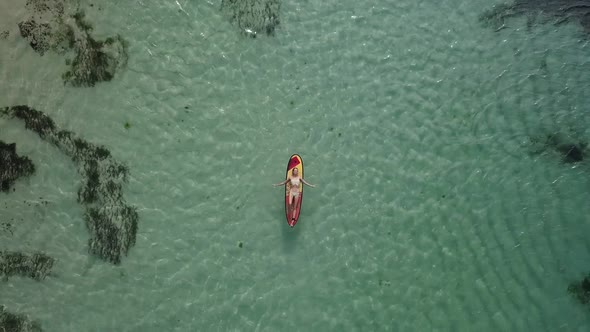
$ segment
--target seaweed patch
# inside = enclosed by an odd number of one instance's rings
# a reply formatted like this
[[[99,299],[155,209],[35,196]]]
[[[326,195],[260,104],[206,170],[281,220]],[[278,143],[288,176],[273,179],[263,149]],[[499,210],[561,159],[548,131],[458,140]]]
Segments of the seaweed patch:
[[[533,152],[537,154],[542,153],[547,150],[552,150],[558,153],[561,157],[564,163],[576,163],[581,162],[584,160],[587,150],[587,143],[581,142],[577,142],[571,139],[558,134],[550,134],[541,139],[531,138],[531,142],[537,146],[537,149]]]
[[[112,80],[118,69],[126,66],[128,57],[127,49],[129,44],[119,35],[107,38],[103,41],[95,40],[90,34],[92,27],[84,18],[84,12],[77,12],[73,16],[83,38],[76,38],[74,42],[74,49],[75,55],[70,64],[71,68],[62,75],[64,82],[76,86],[94,86],[97,82],[108,81]]]
[[[0,331],[13,332],[41,332],[42,330],[39,323],[30,319],[24,314],[17,314],[7,311],[4,306],[0,305]]]
[[[34,20],[20,22],[18,25],[21,36],[25,38],[29,41],[30,46],[37,52],[41,55],[45,55],[43,54],[50,49],[51,45],[50,46],[51,26],[46,23],[38,23]]]
[[[45,279],[50,273],[56,259],[42,253],[37,253],[30,255],[19,252],[0,251],[0,276],[7,278],[7,277],[17,275],[31,278],[38,281]]]
[[[12,224],[7,222],[2,222],[4,223],[0,223],[0,232],[4,232],[9,234],[12,235],[14,234]]]
[[[498,31],[506,27],[506,20],[513,17],[523,16],[527,17],[527,25],[529,28],[538,23],[547,23],[551,22],[556,25],[571,22],[576,22],[583,28],[584,32],[590,34],[590,0],[579,0],[574,2],[566,0],[544,0],[540,1],[530,0],[516,0],[511,4],[500,4],[485,12],[480,16],[480,20],[488,25]]]
[[[16,153],[16,143],[7,144],[0,140],[0,191],[9,192],[9,191],[16,180],[22,177],[26,177],[32,175],[35,171],[35,167],[32,161],[28,157],[20,156]]]
[[[567,290],[571,294],[583,304],[588,304],[590,301],[590,274],[586,276],[582,279],[583,280],[571,282]]]
[[[35,132],[43,139],[51,143],[68,156],[75,162],[82,177],[82,185],[78,191],[78,201],[85,209],[84,219],[91,235],[89,241],[89,252],[115,264],[120,264],[122,255],[127,255],[129,250],[135,243],[138,224],[138,215],[136,209],[125,202],[123,195],[123,185],[128,181],[128,168],[113,158],[109,150],[104,147],[93,144],[77,137],[73,132],[59,129],[50,117],[39,111],[23,105],[0,109],[0,115],[24,121],[26,128]]]
[[[221,5],[221,9],[229,18],[231,23],[236,25],[244,35],[245,34],[255,39],[258,34],[263,33],[272,36],[280,22],[280,16],[279,18],[281,4],[279,0],[222,0]]]
[[[68,15],[64,9],[64,0],[27,0],[26,7],[31,14],[29,18],[18,24],[21,36],[27,40],[32,48],[42,56],[51,50],[60,54],[73,53],[73,61],[68,57],[65,61],[69,69],[62,76],[64,83],[77,87],[89,87],[101,82],[112,80],[117,72],[126,66],[128,58],[128,43],[119,35],[109,37],[104,40],[98,40],[91,36],[92,26],[85,18],[84,11],[78,10]]]
[[[26,8],[30,14],[26,20],[18,23],[19,31],[22,37],[26,39],[32,48],[42,56],[48,51],[52,50],[61,53],[65,52],[72,45],[71,40],[75,37],[68,25],[64,24],[64,16],[65,12],[64,7],[63,0],[27,0],[26,4]]]

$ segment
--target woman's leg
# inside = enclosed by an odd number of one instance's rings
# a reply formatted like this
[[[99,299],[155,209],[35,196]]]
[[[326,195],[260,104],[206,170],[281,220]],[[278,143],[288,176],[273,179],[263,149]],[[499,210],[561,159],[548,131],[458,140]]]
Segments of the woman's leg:
[[[291,192],[289,192],[289,196],[288,207],[287,216],[290,216],[292,214],[293,208],[293,198],[294,198]]]
[[[299,203],[299,198],[298,196],[294,196],[293,199],[293,203],[291,205],[292,215],[292,219],[295,219],[296,215],[297,207],[298,201]]]

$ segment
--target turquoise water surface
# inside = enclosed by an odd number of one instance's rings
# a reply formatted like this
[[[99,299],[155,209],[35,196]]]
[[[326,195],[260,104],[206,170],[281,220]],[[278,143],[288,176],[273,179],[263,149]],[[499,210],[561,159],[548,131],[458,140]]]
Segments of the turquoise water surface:
[[[221,9],[221,1],[105,1],[101,3],[64,1],[66,14],[83,10],[97,40],[118,34],[128,42],[128,60],[112,80],[84,88],[63,83],[66,56],[58,52],[36,53],[19,33],[18,23],[29,15],[25,0],[0,0],[0,30],[9,32],[0,42],[0,107],[25,104],[46,114],[60,127],[108,149],[113,157],[129,167],[129,180],[123,190],[126,202],[137,208],[139,218],[136,243],[118,266],[88,253],[89,234],[76,196],[82,181],[72,160],[14,119],[0,118],[0,141],[17,142],[17,152],[36,163],[35,175],[16,181],[13,192],[0,194],[0,222],[15,220],[12,233],[0,233],[0,250],[44,253],[56,259],[51,274],[41,281],[15,275],[0,283],[0,305],[36,321],[46,331],[590,331],[590,311],[567,292],[568,285],[589,271],[590,166],[585,162],[563,163],[559,151],[534,143],[554,133],[576,142],[589,142],[590,68],[588,42],[579,25],[528,24],[525,17],[510,18],[499,32],[483,23],[479,17],[494,4],[482,0],[396,1],[312,0],[280,3],[280,22],[272,35],[247,36]],[[288,157],[300,153],[305,164],[305,179],[318,187],[306,188],[301,217],[293,230],[285,222],[282,190],[271,185],[283,180]]]

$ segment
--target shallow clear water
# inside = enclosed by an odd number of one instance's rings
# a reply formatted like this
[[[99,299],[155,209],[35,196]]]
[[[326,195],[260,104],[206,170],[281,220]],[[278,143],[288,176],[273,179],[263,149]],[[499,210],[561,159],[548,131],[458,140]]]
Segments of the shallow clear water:
[[[19,34],[17,24],[25,14],[24,1],[0,2],[0,29],[11,32],[0,44],[0,107],[25,104],[47,113],[61,127],[108,148],[116,159],[130,166],[130,179],[124,198],[138,208],[140,219],[136,244],[118,267],[87,254],[88,234],[76,196],[80,181],[70,160],[15,120],[0,119],[0,140],[17,143],[18,154],[29,156],[38,167],[34,176],[16,182],[13,194],[0,193],[1,220],[16,219],[13,235],[0,234],[0,249],[44,252],[57,259],[53,275],[40,282],[16,276],[0,284],[0,304],[39,321],[45,331],[383,331],[581,331],[590,329],[590,312],[566,292],[568,284],[588,271],[590,165],[561,163],[559,154],[550,149],[536,155],[530,140],[556,132],[580,141],[589,141],[588,46],[577,25],[539,25],[527,30],[525,18],[510,19],[509,28],[496,32],[480,23],[479,16],[492,5],[485,1],[448,0],[437,3],[406,1],[310,1],[281,3],[281,22],[274,37],[244,38],[220,11],[220,2],[162,1],[80,3],[98,39],[120,33],[129,43],[129,65],[112,80],[87,89],[63,86],[64,57],[53,52],[39,57]],[[284,179],[284,169],[291,153],[299,153],[305,162],[305,178],[318,187],[306,189],[301,218],[293,230],[285,223],[282,190],[270,185]]]

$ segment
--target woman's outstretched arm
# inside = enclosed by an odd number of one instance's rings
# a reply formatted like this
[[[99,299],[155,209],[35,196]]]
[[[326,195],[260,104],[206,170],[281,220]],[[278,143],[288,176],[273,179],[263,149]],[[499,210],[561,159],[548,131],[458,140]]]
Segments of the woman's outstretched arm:
[[[272,185],[274,186],[278,186],[286,184],[289,180],[290,179],[286,179],[286,180],[280,183],[274,184]]]
[[[301,177],[301,181],[305,184],[311,187],[315,187],[315,185],[313,185],[307,182],[302,178]]]

